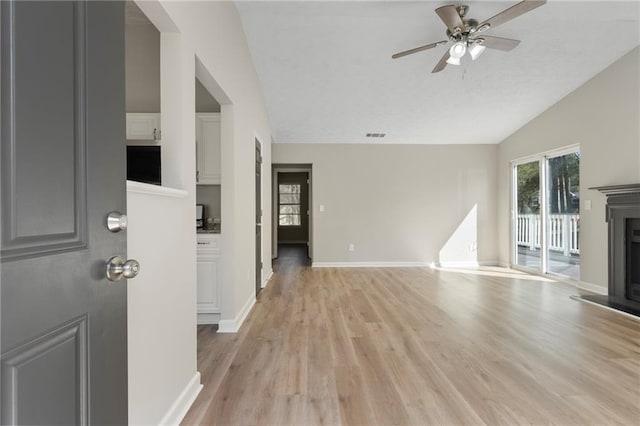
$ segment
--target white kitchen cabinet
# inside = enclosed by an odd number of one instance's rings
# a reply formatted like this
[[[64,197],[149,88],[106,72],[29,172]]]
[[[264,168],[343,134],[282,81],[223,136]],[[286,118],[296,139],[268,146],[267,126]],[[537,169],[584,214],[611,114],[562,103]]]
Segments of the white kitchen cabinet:
[[[126,113],[126,140],[148,140],[159,141],[161,137],[160,117],[160,113]]]
[[[198,113],[196,116],[196,168],[197,184],[214,184],[218,185],[221,184],[221,136],[220,113]]]
[[[197,234],[197,320],[198,324],[218,324],[220,317],[220,288],[219,271],[220,249],[220,234]]]

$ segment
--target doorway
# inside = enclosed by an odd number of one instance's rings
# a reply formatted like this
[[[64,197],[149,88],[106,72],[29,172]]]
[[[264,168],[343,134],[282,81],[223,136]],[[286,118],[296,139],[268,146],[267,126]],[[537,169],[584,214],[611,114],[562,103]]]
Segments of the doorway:
[[[274,215],[273,234],[273,250],[274,258],[278,258],[283,248],[288,252],[295,250],[298,256],[302,256],[306,259],[311,259],[313,255],[312,248],[312,170],[310,165],[273,165],[273,209],[278,213]]]
[[[262,225],[261,190],[262,183],[261,174],[262,164],[261,145],[257,138],[255,141],[255,187],[256,231],[256,246],[255,250],[256,262],[256,279],[255,283],[256,289],[256,296],[259,294],[262,288],[262,270],[263,266],[262,257],[262,239],[261,235]]]
[[[579,175],[580,153],[577,147],[543,154],[513,163],[513,224],[512,257],[514,266],[536,272],[553,274],[576,280],[580,280],[580,249],[579,245],[580,211]]]

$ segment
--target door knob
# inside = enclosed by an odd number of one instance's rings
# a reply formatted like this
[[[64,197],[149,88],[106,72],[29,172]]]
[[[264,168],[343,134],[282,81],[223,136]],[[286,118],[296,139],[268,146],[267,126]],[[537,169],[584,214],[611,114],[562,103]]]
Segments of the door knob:
[[[113,256],[107,263],[107,269],[106,276],[109,281],[117,281],[123,278],[128,279],[136,277],[140,270],[139,262],[133,259],[125,260],[119,256]]]
[[[107,227],[109,231],[116,233],[126,229],[128,225],[128,219],[126,215],[121,213],[117,211],[113,211],[108,214],[107,219]]]

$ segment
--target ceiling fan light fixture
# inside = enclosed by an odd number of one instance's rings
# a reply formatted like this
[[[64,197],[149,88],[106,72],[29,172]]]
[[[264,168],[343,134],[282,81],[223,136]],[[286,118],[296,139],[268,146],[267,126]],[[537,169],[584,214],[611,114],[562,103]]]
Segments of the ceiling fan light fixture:
[[[456,65],[461,65],[461,61],[467,51],[474,61],[483,53],[486,48],[504,51],[510,51],[518,45],[521,41],[507,38],[485,36],[480,35],[485,31],[506,23],[545,4],[547,0],[521,0],[520,2],[505,9],[488,19],[483,21],[466,18],[468,6],[451,4],[438,7],[434,11],[446,27],[447,40],[439,41],[391,55],[393,59],[424,51],[450,41],[454,44],[446,51],[433,69],[432,74],[437,73],[445,69],[447,64]]]
[[[469,48],[469,53],[471,57],[474,61],[485,51],[486,47],[481,45],[480,43],[473,43]]]
[[[458,65],[458,67],[461,63],[461,62],[460,58],[455,58],[451,56],[447,59],[447,61],[446,62],[451,65]]]
[[[458,60],[463,57],[467,50],[465,43],[461,41],[458,41],[452,45],[449,51],[449,53],[452,59],[453,58],[458,59]]]

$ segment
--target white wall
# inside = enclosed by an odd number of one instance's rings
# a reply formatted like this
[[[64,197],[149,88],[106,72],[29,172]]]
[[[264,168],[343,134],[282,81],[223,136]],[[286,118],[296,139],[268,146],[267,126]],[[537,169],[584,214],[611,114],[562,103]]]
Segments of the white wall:
[[[196,203],[204,205],[205,215],[206,218],[221,218],[221,185],[198,185],[196,191]]]
[[[250,55],[238,13],[232,2],[160,2],[188,45],[192,47],[195,53],[217,83],[225,92],[233,106],[233,139],[226,144],[223,140],[223,151],[233,150],[231,154],[223,152],[222,179],[222,236],[223,252],[230,248],[228,253],[223,255],[223,262],[233,263],[229,270],[223,271],[224,279],[223,285],[231,284],[233,291],[230,310],[224,308],[220,319],[233,319],[255,291],[255,233],[254,160],[255,138],[257,134],[263,146],[263,170],[269,171],[271,162],[271,131],[260,86]],[[268,196],[271,190],[270,173],[264,171],[262,185],[264,220],[263,235],[271,235],[270,218],[271,210]],[[264,237],[262,247],[262,259],[271,259],[270,238]],[[266,270],[262,272],[265,277],[270,271],[269,262],[265,262]],[[217,101],[224,102],[212,92]]]
[[[133,113],[155,113],[160,112],[160,35],[157,29],[149,22],[127,20],[125,27],[126,96],[126,112]],[[126,11],[137,6],[131,4]]]
[[[196,112],[203,113],[219,113],[221,110],[220,105],[213,97],[200,81],[196,79]]]
[[[498,147],[499,185],[499,254],[501,262],[510,263],[510,160],[574,144],[580,144],[581,149],[580,180],[581,211],[580,232],[581,281],[602,287],[607,287],[607,226],[605,222],[606,196],[587,188],[598,186],[640,182],[640,84],[640,48],[636,48],[502,142]],[[586,200],[592,200],[592,210],[585,210]]]
[[[222,262],[221,266],[222,320],[234,321],[245,304],[255,298],[254,139],[257,134],[263,144],[264,171],[270,170],[271,135],[265,107],[237,11],[232,2],[169,2],[152,0],[136,2],[161,33],[161,101],[163,136],[163,184],[186,192],[182,198],[162,201],[143,195],[130,196],[128,211],[131,224],[128,234],[130,257],[139,256],[143,273],[130,284],[137,286],[129,295],[129,326],[130,422],[137,424],[157,424],[162,420],[171,423],[180,419],[198,382],[196,368],[196,249],[194,220],[195,214],[195,89],[196,55],[220,91],[211,91],[211,82],[201,81],[222,105],[223,124],[222,169]],[[264,172],[262,191],[267,201],[263,202],[264,216],[263,259],[270,259],[270,173]],[[270,273],[270,263],[265,261],[264,277]],[[150,211],[163,213],[150,216]],[[151,355],[146,347],[155,349]]]
[[[455,263],[492,262],[497,260],[496,231],[496,167],[497,145],[345,145],[277,144],[273,144],[273,164],[313,164],[313,208],[314,264],[347,262],[352,263]],[[478,252],[469,251],[469,245],[477,242]],[[350,243],[355,244],[355,252],[347,250]],[[325,205],[325,211],[320,213],[320,205]]]
[[[128,182],[127,199],[127,211],[129,219],[127,256],[139,261],[141,268],[139,276],[127,282],[128,298],[128,337],[129,423],[137,425],[148,424],[159,424],[177,398],[196,373],[195,343],[196,339],[196,312],[190,308],[196,302],[196,287],[191,284],[193,277],[189,268],[181,267],[189,264],[195,256],[195,246],[192,242],[193,221],[186,218],[183,213],[188,195],[187,191],[169,191],[157,193],[163,189],[135,182]]]

